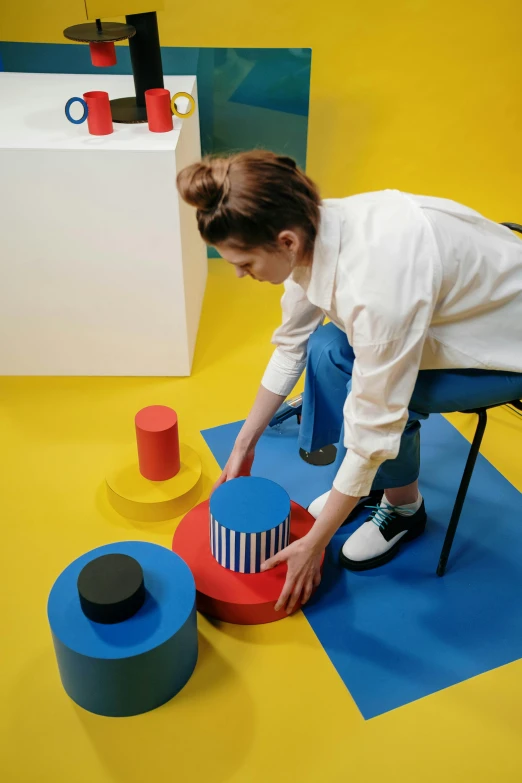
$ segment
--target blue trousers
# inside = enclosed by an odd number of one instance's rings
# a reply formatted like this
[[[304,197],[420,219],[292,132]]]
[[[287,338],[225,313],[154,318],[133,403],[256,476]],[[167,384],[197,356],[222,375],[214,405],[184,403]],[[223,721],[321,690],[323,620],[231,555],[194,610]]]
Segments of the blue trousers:
[[[402,438],[398,457],[383,463],[376,474],[373,489],[385,489],[405,486],[418,479],[420,468],[420,422],[432,413],[443,413],[460,411],[522,399],[522,374],[509,372],[470,369],[454,370],[424,370],[419,373],[409,407],[409,417]],[[343,408],[347,395],[351,389],[351,375],[355,356],[345,333],[332,323],[319,328],[309,339],[307,366],[299,444],[307,453],[331,444],[338,444],[336,467],[340,466],[346,453],[344,442]]]

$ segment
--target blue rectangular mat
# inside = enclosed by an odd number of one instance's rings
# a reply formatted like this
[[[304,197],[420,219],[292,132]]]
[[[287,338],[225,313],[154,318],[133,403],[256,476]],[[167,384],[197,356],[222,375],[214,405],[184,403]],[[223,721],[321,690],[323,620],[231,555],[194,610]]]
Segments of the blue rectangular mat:
[[[436,565],[470,445],[451,424],[438,414],[422,424],[422,457],[421,490],[426,502],[428,525],[426,534],[406,547],[391,563],[372,571],[354,574],[338,567],[336,558],[345,538],[367,516],[363,511],[359,521],[337,532],[329,548],[322,585],[304,612],[319,640],[366,720],[522,657],[522,495],[483,457],[479,455],[445,577],[435,576]],[[299,457],[297,442],[298,428],[294,418],[275,430],[267,430],[258,444],[253,474],[269,478],[281,484],[295,501],[306,507],[316,496],[332,487],[333,467],[311,467]],[[224,465],[243,421],[207,430],[202,433],[219,464]]]

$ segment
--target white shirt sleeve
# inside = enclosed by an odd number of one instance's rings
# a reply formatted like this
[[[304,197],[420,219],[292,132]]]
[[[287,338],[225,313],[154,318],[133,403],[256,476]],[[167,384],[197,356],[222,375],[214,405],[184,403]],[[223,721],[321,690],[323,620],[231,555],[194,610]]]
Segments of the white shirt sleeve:
[[[285,290],[281,301],[282,313],[282,324],[273,335],[272,342],[276,347],[262,379],[262,385],[271,392],[284,396],[288,396],[301,376],[306,365],[308,340],[310,336],[322,323],[324,319],[323,311],[309,302],[303,289],[293,280],[289,277],[284,284]]]
[[[396,339],[385,343],[358,345],[355,349],[356,357],[352,374],[352,388],[344,407],[345,438],[344,443],[348,450],[334,480],[334,487],[343,494],[359,497],[368,495],[378,469],[385,460],[394,459],[398,454],[402,435],[408,418],[408,407],[418,374],[426,331],[415,328]]]
[[[380,464],[398,455],[402,435],[408,419],[408,409],[421,364],[424,344],[430,327],[439,287],[439,259],[430,226],[422,219],[408,221],[406,225],[391,221],[384,224],[377,238],[361,247],[361,262],[344,277],[340,275],[337,300],[344,309],[342,320],[356,357],[352,373],[352,387],[344,405],[345,445],[348,450],[334,480],[334,487],[343,494],[360,497],[368,494]]]

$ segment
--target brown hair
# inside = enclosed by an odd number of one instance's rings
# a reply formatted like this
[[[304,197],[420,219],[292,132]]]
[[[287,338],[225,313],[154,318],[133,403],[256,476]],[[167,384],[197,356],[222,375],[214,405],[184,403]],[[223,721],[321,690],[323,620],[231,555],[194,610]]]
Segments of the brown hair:
[[[199,232],[206,243],[212,245],[228,242],[235,244],[244,249],[275,245],[279,233],[284,230],[300,230],[304,234],[307,252],[312,251],[318,229],[320,197],[317,187],[305,173],[299,169],[293,159],[266,151],[257,150],[235,154],[227,157],[206,157],[200,162],[188,166],[179,173],[177,180],[178,189],[183,199],[196,208]]]

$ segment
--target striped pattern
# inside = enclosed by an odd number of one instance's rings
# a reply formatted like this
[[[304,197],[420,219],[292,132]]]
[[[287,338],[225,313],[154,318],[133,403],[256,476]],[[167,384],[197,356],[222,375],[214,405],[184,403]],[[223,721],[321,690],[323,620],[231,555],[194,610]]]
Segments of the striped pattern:
[[[210,540],[211,552],[218,563],[229,570],[242,573],[260,573],[262,563],[289,545],[290,535],[290,515],[279,525],[270,530],[252,534],[233,531],[223,526],[210,513]]]

